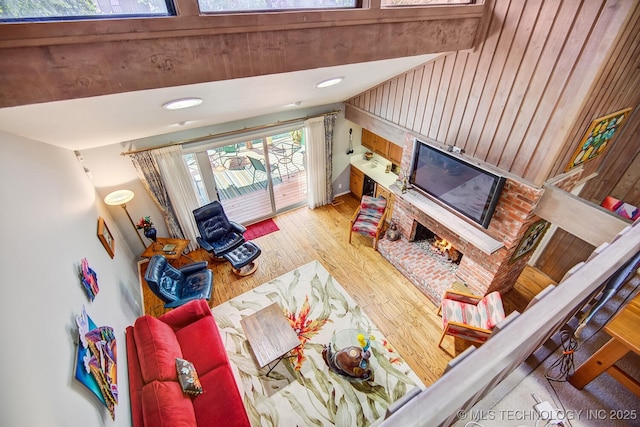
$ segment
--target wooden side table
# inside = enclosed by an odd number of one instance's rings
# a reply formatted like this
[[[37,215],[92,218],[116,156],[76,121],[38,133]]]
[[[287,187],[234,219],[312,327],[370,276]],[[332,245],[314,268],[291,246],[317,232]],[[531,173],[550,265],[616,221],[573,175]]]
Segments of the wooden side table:
[[[604,331],[612,337],[611,339],[582,364],[568,380],[576,389],[581,389],[598,376],[605,371],[634,393],[640,397],[640,384],[626,373],[614,364],[630,351],[640,354],[640,330],[638,326],[640,322],[640,294],[633,299],[604,327]]]
[[[176,260],[180,258],[191,241],[187,239],[165,238],[158,237],[156,242],[150,244],[140,256],[144,258],[150,258],[155,255],[162,255],[170,260]],[[170,244],[175,245],[175,248],[170,251],[166,252],[163,250],[164,246]]]
[[[263,367],[275,361],[277,361],[269,370],[266,374],[268,376],[271,371],[292,350],[300,344],[298,336],[285,316],[277,303],[274,303],[250,315],[241,319],[241,325],[250,344],[259,366]]]

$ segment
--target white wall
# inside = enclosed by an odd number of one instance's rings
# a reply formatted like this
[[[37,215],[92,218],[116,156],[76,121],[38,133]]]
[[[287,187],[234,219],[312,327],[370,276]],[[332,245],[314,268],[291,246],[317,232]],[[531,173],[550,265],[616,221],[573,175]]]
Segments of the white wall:
[[[91,172],[93,183],[101,199],[113,190],[124,188],[134,191],[135,197],[126,207],[135,223],[143,216],[150,215],[160,237],[168,235],[161,213],[140,182],[130,159],[120,153],[133,149],[148,148],[165,144],[256,126],[264,125],[334,110],[343,109],[338,115],[334,131],[333,170],[333,184],[334,194],[341,194],[349,190],[349,157],[346,153],[348,146],[349,127],[353,129],[353,144],[355,153],[361,152],[361,128],[344,118],[344,107],[341,103],[327,106],[291,111],[286,114],[263,116],[236,122],[178,132],[81,151],[84,160],[82,164]],[[120,207],[107,207],[133,251],[139,254],[143,249],[126,215]],[[143,241],[148,244],[148,240],[143,237]]]
[[[2,350],[0,354],[0,385],[2,392],[0,402],[0,426],[131,426],[130,418],[124,329],[140,314],[140,291],[135,267],[137,259],[123,242],[122,235],[72,151],[59,148],[0,132],[0,197],[2,201],[0,228],[2,247],[0,262],[3,304],[0,310],[0,323],[2,327]],[[115,423],[111,420],[104,406],[73,377],[77,337],[74,317],[80,313],[83,305],[97,326],[113,326],[117,341],[119,401]],[[100,291],[94,302],[90,302],[79,280],[77,270],[83,256],[97,273]],[[115,258],[111,259],[96,236],[98,215],[104,217],[115,239]]]

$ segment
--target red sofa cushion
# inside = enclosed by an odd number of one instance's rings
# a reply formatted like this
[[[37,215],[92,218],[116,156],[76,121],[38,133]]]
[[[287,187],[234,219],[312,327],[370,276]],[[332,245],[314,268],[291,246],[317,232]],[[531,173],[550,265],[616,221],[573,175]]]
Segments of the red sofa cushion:
[[[211,309],[210,309],[206,300],[202,299],[195,299],[179,307],[179,309],[175,309],[164,314],[157,319],[167,324],[172,327],[174,331],[191,324],[201,318],[208,317],[212,317]]]
[[[180,427],[197,426],[194,408],[190,397],[184,394],[179,383],[170,381],[153,381],[142,388],[142,411],[145,426],[164,427]]]
[[[127,326],[125,336],[126,340],[127,360],[130,396],[132,417],[132,426],[142,426],[143,422],[141,406],[141,400],[142,388],[144,383],[140,373],[140,367],[137,353],[135,340],[132,326]]]
[[[183,356],[183,358],[193,363],[199,375],[202,375],[213,369],[228,363],[228,357],[217,326],[212,315],[198,320],[193,323],[178,330],[175,334],[180,345]]]
[[[215,426],[236,427],[249,427],[250,423],[244,407],[242,398],[237,387],[232,371],[229,365],[224,365],[199,377],[203,388],[203,393],[193,399],[193,407],[195,411],[197,422],[199,427],[211,427]]]
[[[173,330],[170,326],[156,318],[147,315],[137,319],[134,325],[134,335],[142,378],[146,384],[155,380],[166,381],[177,381],[177,373],[175,361],[176,357],[184,359],[180,345]]]

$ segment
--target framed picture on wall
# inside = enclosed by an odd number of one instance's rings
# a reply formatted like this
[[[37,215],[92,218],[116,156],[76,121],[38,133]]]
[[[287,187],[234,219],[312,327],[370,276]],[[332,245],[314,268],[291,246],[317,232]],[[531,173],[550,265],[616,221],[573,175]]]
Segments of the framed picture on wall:
[[[514,261],[535,249],[540,242],[549,225],[549,223],[545,220],[540,220],[530,225],[511,258],[510,263]]]
[[[113,258],[115,253],[115,242],[113,236],[107,226],[103,218],[99,216],[98,221],[98,228],[97,235],[99,239],[102,243],[110,257]]]
[[[603,153],[610,144],[610,141],[620,128],[630,113],[633,108],[627,108],[592,121],[587,131],[572,156],[570,161],[564,171],[566,172],[575,167],[594,159]]]

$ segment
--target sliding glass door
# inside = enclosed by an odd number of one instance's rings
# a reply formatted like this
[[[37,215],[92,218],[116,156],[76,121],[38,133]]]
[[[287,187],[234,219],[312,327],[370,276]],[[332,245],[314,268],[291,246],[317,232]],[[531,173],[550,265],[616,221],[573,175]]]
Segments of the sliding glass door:
[[[215,199],[220,200],[228,216],[237,222],[246,224],[260,220],[306,203],[306,174],[304,141],[302,128],[295,130],[245,141],[241,141],[223,145],[219,144],[185,155],[201,205]]]

